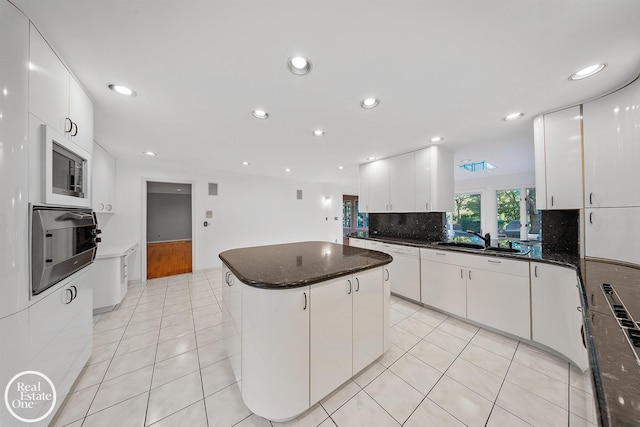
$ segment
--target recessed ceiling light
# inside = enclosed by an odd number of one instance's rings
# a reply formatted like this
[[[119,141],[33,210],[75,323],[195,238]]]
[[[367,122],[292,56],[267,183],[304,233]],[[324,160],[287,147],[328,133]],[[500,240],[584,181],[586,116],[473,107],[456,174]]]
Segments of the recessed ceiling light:
[[[287,61],[287,67],[289,71],[296,75],[304,75],[310,72],[312,67],[311,62],[307,58],[300,56],[290,57]]]
[[[108,86],[110,90],[111,90],[121,95],[132,97],[136,97],[136,92],[129,88],[121,85],[115,84],[109,84]]]
[[[289,172],[292,170],[289,168],[285,168],[284,170],[285,172]]]
[[[313,136],[320,137],[325,135],[325,132],[323,130],[317,129],[312,132]]]
[[[241,164],[244,166],[248,166],[250,163],[246,161],[243,161]]]
[[[153,152],[149,151],[147,151],[142,153],[145,155],[148,156],[157,156],[157,154]]]
[[[265,119],[269,117],[269,115],[266,111],[258,109],[252,111],[252,115],[256,118],[261,119]]]
[[[523,116],[525,114],[521,112],[516,112],[508,115],[503,118],[504,121],[510,121],[515,120]]]
[[[338,166],[338,170],[343,170],[344,168],[344,166]]]
[[[575,81],[576,80],[580,80],[591,76],[601,71],[605,68],[607,64],[603,63],[595,64],[584,68],[576,72],[569,77],[569,80]]]
[[[369,157],[368,156],[367,161],[372,161],[376,159],[375,157]]]
[[[361,107],[367,109],[371,109],[377,107],[381,101],[377,98],[373,97],[369,97],[364,99],[361,102]]]
[[[180,192],[183,190],[181,188],[177,188],[177,191]]]
[[[432,138],[431,137],[431,142],[435,143],[440,142],[441,142],[445,139],[443,137],[437,136]]]

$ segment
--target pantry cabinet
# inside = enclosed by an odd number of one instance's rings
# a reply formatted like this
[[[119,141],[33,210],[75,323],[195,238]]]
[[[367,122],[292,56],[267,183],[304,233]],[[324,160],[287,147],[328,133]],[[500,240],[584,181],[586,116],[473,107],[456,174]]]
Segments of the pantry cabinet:
[[[580,105],[544,115],[540,126],[539,117],[534,120],[535,167],[537,191],[544,186],[542,193],[547,196],[543,198],[539,192],[536,201],[536,209],[578,209],[583,207],[582,186],[582,118]]]
[[[103,148],[95,142],[93,151],[92,162],[93,178],[92,182],[93,190],[92,192],[93,210],[100,213],[115,213],[115,159]]]
[[[575,271],[571,268],[550,265],[544,263],[532,262],[530,276],[531,283],[532,331],[532,340],[556,350],[568,358],[583,370],[587,367],[587,355],[586,348],[583,343],[583,322],[578,283]]]
[[[611,94],[584,104],[583,109],[584,137],[584,174],[585,186],[584,191],[585,207],[623,207],[640,206],[640,185],[628,185],[637,181],[637,164],[640,157],[640,79]]]
[[[71,140],[87,152],[91,153],[93,149],[93,106],[90,99],[35,27],[31,23],[30,30],[29,89],[29,111],[45,123]]]

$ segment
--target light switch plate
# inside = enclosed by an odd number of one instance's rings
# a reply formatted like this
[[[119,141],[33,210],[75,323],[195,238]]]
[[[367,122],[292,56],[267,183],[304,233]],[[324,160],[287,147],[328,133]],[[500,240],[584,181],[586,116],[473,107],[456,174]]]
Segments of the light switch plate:
[[[206,218],[212,218],[212,210],[207,210],[206,213]]]

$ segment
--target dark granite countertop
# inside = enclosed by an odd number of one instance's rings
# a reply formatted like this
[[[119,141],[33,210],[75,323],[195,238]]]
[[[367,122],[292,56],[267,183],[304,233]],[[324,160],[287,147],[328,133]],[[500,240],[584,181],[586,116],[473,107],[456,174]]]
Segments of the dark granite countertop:
[[[242,248],[225,251],[219,254],[220,258],[239,280],[248,285],[263,288],[277,289],[304,286],[355,273],[391,263],[394,258],[380,252],[325,242],[315,241]]]

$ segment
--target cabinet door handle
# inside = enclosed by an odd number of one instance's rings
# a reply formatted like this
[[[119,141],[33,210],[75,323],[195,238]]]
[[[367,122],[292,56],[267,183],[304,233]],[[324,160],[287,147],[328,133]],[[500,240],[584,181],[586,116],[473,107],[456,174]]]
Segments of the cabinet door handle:
[[[534,266],[534,277],[538,277],[538,266]]]
[[[65,291],[69,297],[68,296],[68,300],[64,303],[66,304],[70,304],[73,300],[73,291],[69,288],[68,287]]]
[[[582,312],[582,307],[581,306],[577,306],[576,308],[578,312]]]
[[[469,270],[468,275],[468,279],[471,280],[471,270]]]
[[[554,206],[554,196],[551,196],[551,206]]]
[[[71,127],[72,131],[71,132],[71,136],[76,136],[78,132],[78,127],[76,123],[75,122],[71,122],[72,126]],[[73,130],[74,129],[76,130]]]
[[[589,215],[589,220],[590,224],[593,224],[593,212],[590,212]]]
[[[592,191],[589,195],[589,202],[591,206],[593,203],[592,198],[593,194]]]
[[[307,296],[306,292],[303,292],[304,299],[304,303],[303,310],[306,310],[307,308]]]
[[[66,117],[65,120],[65,130],[64,128],[65,133],[69,133],[72,131],[73,127],[73,123],[70,118]],[[67,130],[67,126],[68,124],[68,128]]]
[[[76,286],[74,285],[73,284],[70,288],[72,289],[72,296],[73,294],[72,300],[76,299],[77,297],[78,291]]]
[[[352,291],[352,284],[351,280],[348,279],[347,281],[348,283],[348,290],[347,294],[350,295]]]
[[[388,269],[385,269],[386,276],[385,280],[386,281],[384,282],[389,281],[390,277],[390,273]]]
[[[461,274],[460,272],[461,276],[461,279],[464,279],[464,269],[461,269]]]
[[[427,201],[425,204],[425,209],[428,210],[429,208],[429,204]]]
[[[355,278],[356,283],[356,287],[355,292],[358,292],[359,290],[359,278]]]
[[[489,263],[499,264],[502,262],[498,260],[492,260],[490,259],[486,261],[490,262]]]
[[[436,252],[436,255],[441,256],[446,256],[446,253]]]

